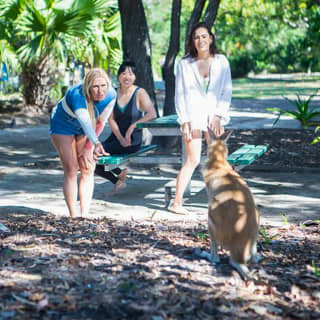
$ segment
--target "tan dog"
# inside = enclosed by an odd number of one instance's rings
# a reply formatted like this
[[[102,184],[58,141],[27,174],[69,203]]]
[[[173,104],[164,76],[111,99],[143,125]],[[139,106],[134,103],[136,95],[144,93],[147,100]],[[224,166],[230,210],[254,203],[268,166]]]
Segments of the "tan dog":
[[[249,275],[249,271],[245,264],[252,258],[257,261],[258,257],[256,253],[256,244],[259,226],[259,214],[254,201],[252,193],[247,185],[237,172],[235,172],[227,160],[227,155],[228,151],[225,142],[231,135],[232,131],[227,132],[218,139],[208,127],[210,139],[210,143],[208,149],[208,159],[204,173],[204,180],[206,185],[208,196],[208,227],[211,243],[211,259],[212,263],[220,262],[220,258],[217,252],[218,244],[230,251],[231,256],[230,261],[231,265],[239,272],[244,279],[252,279]]]

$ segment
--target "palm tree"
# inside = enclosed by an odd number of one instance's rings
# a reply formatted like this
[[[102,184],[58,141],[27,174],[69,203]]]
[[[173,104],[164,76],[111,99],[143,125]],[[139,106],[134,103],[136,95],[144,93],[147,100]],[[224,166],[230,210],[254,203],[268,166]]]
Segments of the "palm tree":
[[[96,41],[99,41],[99,46],[105,45],[104,49],[109,50],[108,43],[105,39],[109,39],[105,31],[105,23],[109,17],[111,21],[112,14],[116,9],[116,1],[111,0],[0,0],[0,40],[5,40],[10,46],[11,50],[17,54],[22,68],[21,78],[25,103],[42,107],[48,104],[49,91],[55,84],[57,80],[54,76],[57,70],[58,63],[67,63],[70,58],[81,59],[89,64],[96,64],[95,55],[100,52]],[[90,58],[90,49],[94,53]],[[120,30],[120,23],[118,29]]]

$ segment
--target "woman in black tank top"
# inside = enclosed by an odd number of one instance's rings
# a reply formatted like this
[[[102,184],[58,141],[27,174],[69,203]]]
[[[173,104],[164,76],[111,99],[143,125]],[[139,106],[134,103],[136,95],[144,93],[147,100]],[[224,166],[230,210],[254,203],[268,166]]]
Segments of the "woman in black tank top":
[[[135,124],[148,121],[156,117],[156,112],[152,102],[147,92],[142,88],[137,87],[134,83],[136,78],[136,68],[134,63],[130,61],[125,61],[120,66],[117,75],[120,86],[117,91],[117,100],[113,110],[109,118],[109,123],[112,133],[102,144],[106,152],[113,154],[121,154],[134,153],[140,148],[142,141],[142,130],[137,128]],[[128,171],[127,169],[123,169],[117,168],[110,171],[104,171],[103,165],[97,165],[95,173],[100,176],[111,181],[114,185],[114,192],[126,187],[125,181]]]

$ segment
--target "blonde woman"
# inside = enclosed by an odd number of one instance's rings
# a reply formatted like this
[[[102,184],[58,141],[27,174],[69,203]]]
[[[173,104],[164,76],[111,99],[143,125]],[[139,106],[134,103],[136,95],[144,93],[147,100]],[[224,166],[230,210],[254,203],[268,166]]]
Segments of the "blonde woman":
[[[50,132],[52,142],[58,153],[63,166],[64,173],[63,186],[63,190],[65,199],[71,218],[76,217],[76,202],[79,191],[81,217],[87,217],[93,193],[95,163],[99,156],[107,154],[98,139],[111,112],[116,98],[116,92],[111,86],[110,81],[105,71],[98,68],[89,71],[85,76],[83,83],[74,86],[69,89],[64,97],[52,111],[50,122]],[[80,178],[78,187],[77,178],[79,168],[80,170]]]
[[[188,55],[179,62],[177,67],[175,97],[175,101],[176,109],[184,141],[186,153],[186,161],[182,167],[177,177],[175,198],[173,202],[169,207],[169,211],[178,214],[187,214],[188,212],[183,206],[183,195],[195,169],[199,165],[201,154],[201,144],[203,133],[208,141],[207,126],[219,137],[224,131],[224,127],[229,121],[229,109],[231,100],[232,90],[231,74],[228,60],[225,56],[219,53],[216,47],[215,38],[211,31],[205,23],[201,22],[194,26],[188,39],[187,46]]]

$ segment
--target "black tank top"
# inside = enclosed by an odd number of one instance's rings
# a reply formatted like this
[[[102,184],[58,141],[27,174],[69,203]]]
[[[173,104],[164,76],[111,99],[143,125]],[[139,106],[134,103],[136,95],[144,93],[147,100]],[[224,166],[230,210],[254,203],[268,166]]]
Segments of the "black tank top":
[[[124,107],[120,107],[117,100],[113,111],[113,115],[116,122],[122,135],[124,137],[128,129],[131,124],[139,120],[143,117],[143,113],[137,109],[136,97],[137,93],[140,88],[137,87],[128,102]],[[131,136],[131,146],[141,145],[142,141],[142,129],[135,128]]]

